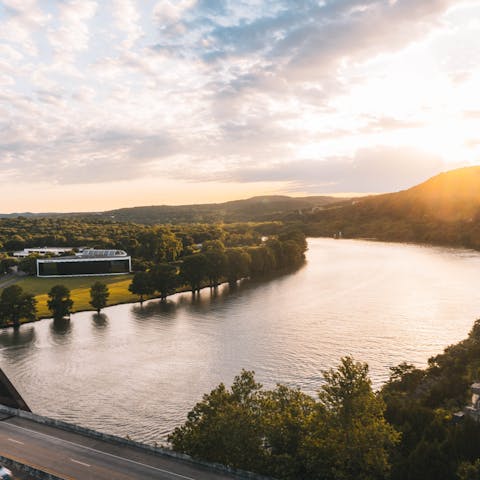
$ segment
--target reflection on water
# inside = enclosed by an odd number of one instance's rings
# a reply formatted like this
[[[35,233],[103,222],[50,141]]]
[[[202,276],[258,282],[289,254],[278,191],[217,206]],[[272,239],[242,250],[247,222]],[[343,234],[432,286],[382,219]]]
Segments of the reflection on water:
[[[71,319],[67,317],[68,318],[56,318],[52,320],[50,324],[50,328],[52,333],[52,337],[54,337],[61,342],[63,337],[71,333],[72,329],[72,324]]]
[[[337,364],[340,357],[347,354],[369,363],[374,386],[378,386],[387,379],[389,367],[404,361],[424,365],[430,356],[440,352],[444,347],[465,337],[480,310],[479,292],[480,256],[477,252],[381,243],[314,239],[309,242],[308,264],[296,272],[262,282],[243,281],[235,288],[225,285],[193,295],[189,292],[175,295],[164,302],[157,300],[108,308],[101,313],[83,312],[63,320],[48,320],[0,332],[0,363],[36,412],[113,433],[152,442],[163,441],[170,430],[182,422],[194,403],[221,381],[229,384],[242,367],[255,370],[258,380],[269,388],[280,382],[299,387],[314,396],[322,381],[322,370]]]
[[[2,349],[2,353],[8,353],[7,348],[4,349],[3,347],[21,347],[30,344],[35,341],[35,328],[31,324],[23,326],[19,329],[14,329],[12,328],[7,330],[8,334],[0,335],[0,348]]]
[[[93,313],[92,316],[92,320],[93,324],[96,328],[100,330],[105,329],[108,327],[108,317],[106,314],[102,313]]]

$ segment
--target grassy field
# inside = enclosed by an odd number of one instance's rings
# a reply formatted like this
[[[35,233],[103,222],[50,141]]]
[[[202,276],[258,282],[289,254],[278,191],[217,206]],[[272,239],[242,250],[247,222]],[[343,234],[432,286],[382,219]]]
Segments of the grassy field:
[[[16,283],[24,289],[24,291],[34,294],[38,302],[37,307],[39,317],[47,317],[51,316],[46,304],[48,295],[47,295],[52,286],[59,284],[65,285],[71,292],[71,297],[74,302],[72,312],[92,309],[89,303],[90,299],[89,293],[91,285],[97,281],[107,284],[110,292],[108,301],[108,305],[133,302],[138,301],[138,296],[131,294],[128,290],[133,275],[118,275],[114,276],[100,276],[86,277],[64,278],[45,278],[29,277],[23,278]]]

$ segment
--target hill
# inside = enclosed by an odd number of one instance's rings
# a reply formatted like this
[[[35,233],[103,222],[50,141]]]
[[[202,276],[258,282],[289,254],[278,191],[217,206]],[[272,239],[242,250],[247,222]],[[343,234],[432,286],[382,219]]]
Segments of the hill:
[[[349,199],[326,196],[292,197],[280,196],[259,196],[246,199],[221,203],[203,204],[143,206],[117,209],[103,212],[37,213],[26,212],[22,213],[0,214],[0,218],[33,217],[57,217],[62,218],[79,217],[89,219],[93,218],[102,220],[151,224],[164,224],[195,223],[264,221],[287,219],[291,215],[295,215],[307,213],[325,208],[331,205],[340,205]]]
[[[344,236],[354,238],[371,238],[390,241],[406,241],[459,246],[480,249],[480,167],[468,167],[442,173],[410,189],[394,193],[356,199],[336,209],[327,209],[307,215],[307,232],[311,235],[323,235],[330,236],[341,230]]]
[[[258,196],[249,199],[210,204],[200,204],[173,206],[168,205],[135,207],[112,210],[96,214],[96,217],[115,220],[149,224],[162,223],[169,223],[174,224],[199,222],[203,223],[218,222],[236,222],[281,220],[293,214],[301,214],[335,204],[340,204],[347,200],[325,196],[300,197],[276,196]]]

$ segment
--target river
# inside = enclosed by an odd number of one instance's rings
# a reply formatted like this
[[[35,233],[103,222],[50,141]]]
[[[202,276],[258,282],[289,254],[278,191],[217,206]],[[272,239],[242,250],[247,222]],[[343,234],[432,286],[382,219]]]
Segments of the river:
[[[222,285],[215,294],[205,289],[194,299],[190,293],[174,295],[164,305],[156,300],[138,304],[109,307],[100,316],[90,312],[75,313],[69,321],[46,320],[23,326],[17,333],[11,329],[0,332],[0,364],[35,412],[111,433],[151,443],[164,441],[168,432],[185,420],[186,414],[200,397],[222,381],[229,384],[242,368],[255,370],[257,379],[269,388],[278,382],[299,387],[313,396],[322,384],[322,370],[337,365],[341,356],[349,354],[369,364],[373,384],[377,389],[388,377],[390,367],[405,361],[424,366],[430,356],[440,353],[445,346],[465,338],[475,319],[480,316],[480,253],[463,250],[350,240],[310,239],[306,265],[294,273],[263,282],[244,281],[236,290]]]

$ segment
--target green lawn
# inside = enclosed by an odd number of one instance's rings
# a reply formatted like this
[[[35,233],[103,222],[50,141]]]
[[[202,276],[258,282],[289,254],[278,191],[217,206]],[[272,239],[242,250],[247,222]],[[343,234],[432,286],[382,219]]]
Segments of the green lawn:
[[[133,275],[118,275],[114,276],[102,276],[66,278],[45,278],[29,277],[23,278],[16,283],[26,292],[34,294],[37,300],[38,317],[49,317],[50,313],[46,305],[48,293],[52,286],[59,284],[65,285],[71,292],[71,297],[74,302],[72,311],[90,310],[92,308],[89,303],[90,299],[89,293],[91,285],[97,281],[103,282],[108,285],[110,293],[108,301],[109,305],[124,303],[134,302],[138,301],[138,296],[131,294],[128,290]]]

